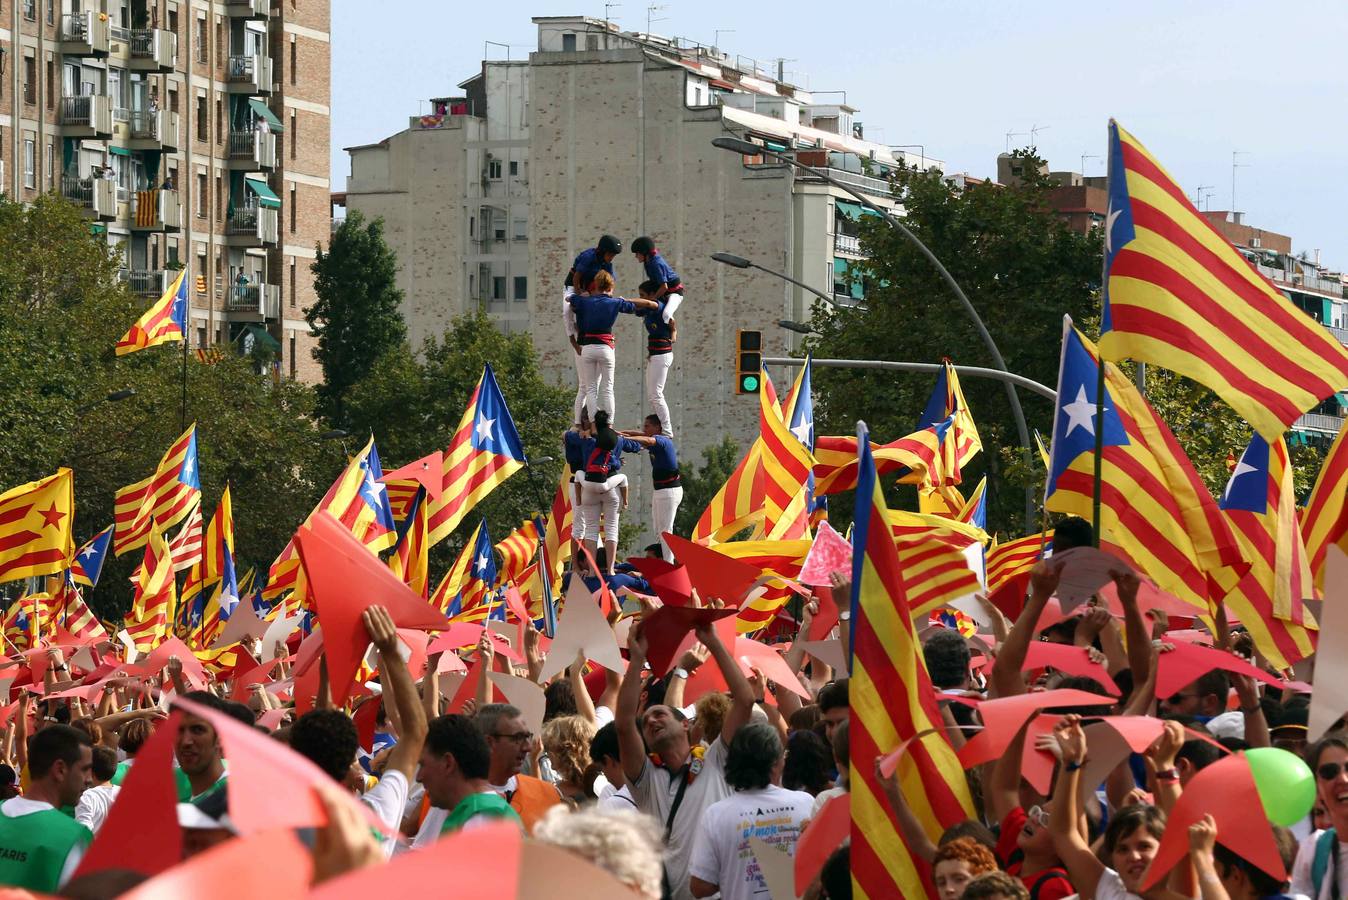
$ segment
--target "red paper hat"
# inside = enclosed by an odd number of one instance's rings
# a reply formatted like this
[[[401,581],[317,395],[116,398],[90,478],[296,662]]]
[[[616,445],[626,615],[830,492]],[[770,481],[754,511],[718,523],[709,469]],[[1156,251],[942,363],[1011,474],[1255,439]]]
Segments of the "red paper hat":
[[[1159,654],[1155,693],[1158,698],[1170,697],[1208,672],[1219,669],[1238,674],[1244,674],[1274,686],[1282,686],[1279,679],[1225,651],[1180,641],[1174,644],[1172,650]]]
[[[1024,694],[978,703],[978,710],[984,722],[984,729],[972,737],[958,752],[959,759],[966,768],[996,759],[1005,753],[1015,735],[1028,719],[1040,710],[1068,706],[1111,706],[1116,702],[1115,698],[1072,689],[1059,689],[1048,691]]]
[[[727,606],[738,606],[746,594],[762,575],[761,569],[669,533],[661,535],[682,565],[686,567],[693,588],[697,589],[702,601],[707,602],[714,598],[722,600]]]
[[[440,500],[444,483],[443,460],[443,452],[437,451],[386,474],[378,480],[386,484],[396,481],[416,481],[425,487],[428,497],[432,500]]]
[[[724,609],[664,606],[645,617],[641,632],[647,641],[647,659],[655,676],[662,677],[670,671],[678,657],[693,644],[688,639],[698,626],[736,615],[737,610],[730,607]]]
[[[414,592],[374,554],[325,511],[312,517],[311,524],[299,528],[295,535],[295,542],[305,569],[309,591],[325,633],[324,647],[334,705],[341,706],[349,695],[369,638],[361,620],[363,611],[374,604],[385,606],[397,627],[425,630],[445,628],[448,621],[445,616]]]

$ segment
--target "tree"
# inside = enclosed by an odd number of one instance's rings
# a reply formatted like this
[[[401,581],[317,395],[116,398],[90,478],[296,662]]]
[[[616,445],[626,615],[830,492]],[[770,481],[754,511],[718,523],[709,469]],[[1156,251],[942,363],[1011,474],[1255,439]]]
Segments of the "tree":
[[[76,497],[75,539],[82,542],[112,522],[115,490],[150,475],[166,449],[182,431],[181,402],[183,359],[180,343],[161,346],[116,358],[113,344],[146,307],[117,282],[118,259],[103,237],[90,235],[88,222],[75,207],[51,195],[27,205],[0,200],[0,360],[0,491],[46,475],[63,465],[74,469]],[[267,566],[343,465],[338,447],[319,441],[312,389],[301,384],[256,376],[245,358],[229,356],[214,366],[188,359],[188,422],[196,421],[204,514],[209,516],[226,482],[232,484],[236,522],[236,552],[240,572],[249,565]],[[134,551],[111,561],[90,601],[97,613],[116,617],[129,607],[132,592],[126,580],[141,553]],[[135,395],[116,403],[106,400],[110,393],[133,388]]]
[[[674,529],[675,533],[685,536],[692,534],[693,528],[716,493],[731,475],[739,461],[739,447],[731,437],[725,437],[720,444],[709,446],[702,450],[703,463],[695,472],[690,465],[681,467],[681,481],[684,491],[683,499],[677,512]]]
[[[318,247],[312,269],[317,300],[304,314],[317,340],[314,356],[323,368],[324,380],[318,389],[321,410],[334,426],[345,426],[345,400],[352,387],[365,378],[383,355],[399,348],[406,339],[406,327],[401,314],[402,292],[396,287],[397,257],[384,241],[382,219],[367,220],[358,212],[351,212],[333,234],[328,252]]]
[[[960,189],[936,172],[902,168],[894,175],[894,193],[906,211],[905,224],[943,261],[985,322],[1012,371],[1053,386],[1058,368],[1062,315],[1067,312],[1084,327],[1097,312],[1101,254],[1100,235],[1073,233],[1047,206],[1049,185],[1032,154],[1021,152],[1029,175],[1019,187],[984,183]],[[860,225],[867,286],[865,308],[817,310],[811,326],[820,334],[807,343],[818,356],[938,362],[945,356],[960,364],[990,367],[994,365],[975,328],[939,276],[913,244],[877,217],[863,216]],[[818,433],[852,434],[857,418],[866,420],[876,441],[885,442],[912,432],[934,383],[931,377],[847,369],[819,369],[815,373]],[[964,474],[967,492],[985,472],[989,475],[990,527],[1016,533],[1024,531],[1024,487],[1011,480],[1042,476],[1023,471],[1018,437],[1003,388],[997,382],[965,379],[964,388],[986,450]],[[1019,392],[1029,425],[1048,434],[1054,406],[1042,397]],[[831,514],[843,520],[849,518],[850,498],[832,498]],[[896,503],[903,494],[892,489]]]
[[[548,383],[541,375],[531,337],[523,333],[503,334],[484,313],[478,312],[454,319],[442,336],[428,338],[416,356],[405,343],[377,359],[368,375],[351,388],[346,409],[351,432],[361,437],[374,433],[386,470],[448,446],[486,363],[491,364],[529,459],[542,461],[508,479],[473,510],[453,536],[432,550],[432,567],[444,570],[483,516],[487,518],[493,540],[499,541],[530,516],[549,510],[562,468],[561,436],[571,419],[571,392]]]

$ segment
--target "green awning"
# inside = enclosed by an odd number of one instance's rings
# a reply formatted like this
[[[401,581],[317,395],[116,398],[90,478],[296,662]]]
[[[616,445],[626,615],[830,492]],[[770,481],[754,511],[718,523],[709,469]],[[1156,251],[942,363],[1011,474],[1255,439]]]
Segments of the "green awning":
[[[834,293],[846,294],[857,300],[862,300],[865,296],[865,290],[860,273],[852,270],[845,258],[835,257],[833,266],[834,276]],[[839,289],[845,285],[845,289]]]
[[[264,119],[268,124],[271,131],[278,133],[284,132],[284,128],[281,121],[270,109],[263,101],[255,98],[248,98],[248,104],[256,115]]]
[[[259,199],[260,204],[265,207],[280,209],[281,204],[280,198],[273,192],[265,181],[245,177],[245,184]]]
[[[237,339],[242,349],[246,344],[246,335],[251,334],[256,342],[270,352],[277,353],[281,352],[281,345],[263,326],[253,323],[247,323]]]
[[[836,212],[854,220],[858,220],[862,214],[864,207],[854,202],[840,199],[835,199]]]
[[[109,146],[109,152],[115,155],[119,155],[129,157],[133,154],[130,149],[118,146]]]
[[[103,224],[91,224],[90,229],[91,235],[106,235],[107,231],[107,226]]]

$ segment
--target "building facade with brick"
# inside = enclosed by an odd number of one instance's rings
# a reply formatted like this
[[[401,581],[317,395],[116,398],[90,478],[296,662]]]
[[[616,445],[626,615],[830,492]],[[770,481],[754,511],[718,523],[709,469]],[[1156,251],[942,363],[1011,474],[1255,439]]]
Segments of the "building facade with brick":
[[[328,240],[330,53],[329,0],[0,0],[0,192],[25,203],[45,192],[56,192],[83,209],[96,233],[104,234],[122,258],[121,276],[132,292],[152,303],[185,266],[191,281],[188,339],[191,348],[226,344],[243,353],[259,342],[275,350],[280,372],[312,381],[318,374],[302,309],[313,301],[311,263],[317,244]]]

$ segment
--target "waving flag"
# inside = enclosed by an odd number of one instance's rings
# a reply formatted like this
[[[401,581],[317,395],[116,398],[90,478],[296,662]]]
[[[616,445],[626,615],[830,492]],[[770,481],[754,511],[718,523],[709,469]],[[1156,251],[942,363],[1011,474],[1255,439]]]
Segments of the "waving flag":
[[[762,521],[764,513],[764,482],[762,476],[762,461],[763,444],[761,438],[755,441],[725,483],[721,486],[700,517],[692,532],[691,540],[706,545],[729,539],[739,532]]]
[[[1346,420],[1324,460],[1302,518],[1302,532],[1316,587],[1323,590],[1324,569],[1327,550],[1330,545],[1336,545],[1348,552],[1348,443],[1344,440],[1348,431],[1348,420]]]
[[[200,501],[200,488],[196,433],[194,424],[170,446],[150,477],[116,491],[113,548],[117,556],[146,545],[151,531],[156,528],[162,532],[182,521]]]
[[[176,605],[176,588],[170,551],[160,531],[152,530],[146,544],[145,554],[136,579],[133,605],[126,628],[138,651],[147,652],[154,649],[169,634],[171,617]]]
[[[918,425],[919,431],[951,419],[951,424],[942,442],[943,474],[946,484],[961,484],[961,471],[982,449],[981,439],[964,397],[957,372],[949,360],[945,361]]]
[[[795,593],[783,579],[797,579],[807,557],[812,541],[808,539],[791,540],[759,540],[737,541],[717,544],[714,549],[719,553],[758,568],[766,575],[773,576],[765,585],[766,590],[759,596],[744,603],[739,612],[736,623],[738,633],[743,634],[759,631],[769,625]]]
[[[1219,503],[1239,544],[1242,558],[1250,567],[1243,575],[1229,567],[1214,573],[1214,580],[1228,591],[1222,599],[1230,617],[1247,626],[1258,652],[1281,670],[1314,652],[1314,620],[1302,601],[1315,597],[1309,562],[1298,525],[1292,481],[1292,469],[1285,442],[1281,439],[1271,446],[1256,433],[1235,467]]]
[[[790,395],[784,405],[782,418],[790,431],[811,454],[815,446],[815,430],[812,394],[812,355],[808,355],[798,374]],[[815,478],[812,464],[806,480],[807,509],[812,513],[823,501],[816,502],[815,493]]]
[[[39,646],[44,632],[50,629],[52,620],[50,598],[46,593],[25,594],[14,602],[6,612],[3,621],[4,639],[18,651],[22,652]]]
[[[764,528],[768,538],[795,539],[808,534],[808,484],[815,460],[809,449],[770,405],[768,395],[760,390],[760,438],[763,444]],[[767,374],[765,368],[761,374],[766,384]],[[802,369],[799,377],[804,379],[806,370]]]
[[[233,552],[234,540],[231,488],[226,484],[216,509],[206,529],[202,545],[202,554],[198,563],[192,566],[184,583],[181,598],[184,605],[201,593],[203,589],[213,584],[221,578],[224,568],[224,556]]]
[[[192,509],[178,533],[169,544],[175,573],[195,567],[201,561],[203,542],[203,523],[199,501]]]
[[[1260,274],[1211,223],[1200,215],[1175,181],[1134,137],[1111,120],[1109,128],[1109,199],[1105,238],[1106,283],[1100,349],[1107,359],[1131,358],[1163,366],[1209,387],[1268,440],[1276,440],[1303,413],[1348,384],[1348,352],[1333,335],[1291,303],[1271,282]]]
[[[522,467],[526,461],[519,435],[490,365],[486,365],[469,401],[467,409],[444,455],[443,496],[428,505],[429,543],[433,545],[445,539],[483,498]]]
[[[487,524],[484,518],[476,530],[466,574],[457,598],[450,606],[450,617],[456,621],[480,621],[487,618],[492,609],[488,598],[497,583],[497,568]]]
[[[76,583],[92,588],[96,587],[106,560],[115,526],[109,526],[92,538],[77,552],[69,570],[71,579]]]
[[[69,571],[67,571],[57,594],[53,599],[52,612],[54,620],[59,622],[66,630],[77,638],[91,638],[108,639],[106,631],[84,601]]]
[[[899,472],[899,484],[935,484],[942,479],[943,466],[941,452],[945,434],[952,420],[948,418],[885,445],[871,445],[872,457],[881,476]],[[816,439],[815,454],[817,461],[814,470],[817,494],[831,494],[854,489],[857,484],[857,445],[855,436],[821,436]]]
[[[1198,614],[1210,612],[1211,596],[1207,573],[1223,566],[1241,565],[1232,530],[1168,427],[1140,395],[1131,381],[1111,363],[1105,363],[1106,379],[1101,501],[1101,546],[1147,573],[1162,588],[1193,606]],[[1060,373],[1046,508],[1091,519],[1094,484],[1095,387],[1098,377],[1096,348],[1065,320],[1063,360]]]
[[[455,561],[430,598],[431,604],[447,615],[455,615],[461,608],[461,593],[469,577],[469,572],[474,563],[485,527],[484,519],[470,535]]]
[[[564,468],[546,520],[543,524],[543,571],[547,578],[548,589],[545,595],[551,600],[553,593],[560,585],[564,565],[571,557],[573,550],[573,532],[572,484],[569,478],[569,472]]]
[[[165,343],[185,340],[188,299],[188,270],[184,267],[159,300],[152,304],[115,346],[115,355],[120,356]]]
[[[961,764],[948,742],[916,633],[899,555],[889,533],[886,506],[864,424],[859,424],[858,484],[853,530],[852,669],[850,690],[850,737],[854,760],[873,760],[909,740],[908,765],[900,767],[901,789],[923,829],[934,842],[945,828],[974,814]],[[870,765],[854,765],[851,782],[851,867],[855,896],[868,899],[928,896],[929,866],[909,850]]]
[[[55,474],[11,489],[0,495],[0,583],[25,578],[59,573],[68,567],[74,552],[72,533],[74,503],[72,470],[62,467]]]
[[[528,520],[495,546],[495,550],[500,553],[503,561],[499,574],[502,582],[512,582],[517,580],[522,572],[531,564],[537,554],[539,538],[538,524],[532,520]]]
[[[420,488],[414,497],[407,514],[398,527],[398,540],[389,559],[390,568],[415,592],[425,599],[428,595],[428,548],[427,536],[426,493],[424,488]]]
[[[988,551],[986,566],[986,585],[989,596],[1004,585],[1021,576],[1028,578],[1028,574],[1040,557],[1045,547],[1044,535],[1040,533],[995,545]]]

